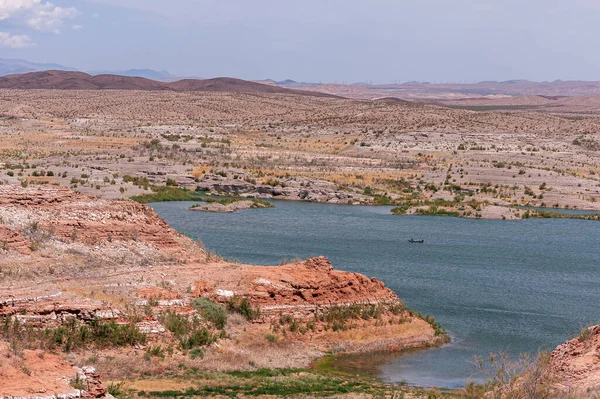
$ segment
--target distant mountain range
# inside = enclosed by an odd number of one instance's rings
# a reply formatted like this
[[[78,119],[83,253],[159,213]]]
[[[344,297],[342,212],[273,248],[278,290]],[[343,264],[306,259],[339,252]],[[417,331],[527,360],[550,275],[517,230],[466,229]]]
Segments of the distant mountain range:
[[[92,75],[104,75],[108,74],[132,77],[140,77],[160,81],[173,81],[181,78],[173,75],[167,71],[160,71],[149,69],[128,69],[130,70],[118,71],[92,71],[86,72]]]
[[[2,87],[35,88],[48,88],[101,89],[105,88],[155,90],[204,90],[227,91],[223,88],[236,92],[240,90],[246,92],[253,90],[257,92],[274,93],[299,91],[304,94],[332,96],[369,100],[391,101],[391,98],[423,102],[483,97],[536,95],[556,97],[565,96],[600,95],[600,81],[569,81],[537,82],[525,80],[485,81],[474,83],[436,83],[412,81],[398,84],[374,84],[363,82],[344,84],[299,82],[289,79],[278,81],[270,79],[250,81],[228,78],[207,79],[178,77],[168,72],[149,69],[132,69],[121,71],[80,71],[74,68],[54,63],[38,63],[17,59],[0,59],[0,77],[46,71],[51,74],[24,76],[15,79],[3,80]],[[58,71],[77,73],[80,75],[60,75]]]
[[[80,71],[80,70],[62,65],[53,63],[38,63],[17,59],[0,59],[0,76],[5,76],[13,74],[22,74],[30,72],[37,72],[50,70],[71,71]],[[109,74],[133,77],[139,77],[161,81],[173,81],[180,78],[166,71],[158,71],[150,69],[131,69],[120,71],[111,71],[107,70],[99,71],[84,71],[92,75],[98,75]]]
[[[40,71],[47,70],[52,70],[75,71],[75,69],[64,66],[59,64],[49,63],[36,63],[18,59],[0,59],[0,76],[4,76],[12,74],[20,74],[30,72]]]
[[[299,89],[306,88],[313,88],[318,87],[321,83],[315,83],[299,82],[289,79],[281,81],[276,81],[272,79],[268,79],[264,80],[260,80],[256,82],[272,85],[289,88],[295,88]]]
[[[509,80],[500,82],[492,81],[465,84],[455,83],[444,84],[436,83],[423,83],[413,82],[398,84],[348,85],[332,84],[324,84],[314,88],[306,87],[305,90],[313,90],[349,98],[370,100],[382,97],[393,97],[401,99],[422,102],[441,100],[454,100],[470,98],[518,96],[542,96],[551,97],[600,95],[600,81],[566,81],[558,80],[551,82],[537,82],[525,80]]]
[[[320,97],[338,97],[333,95],[318,92],[289,89],[273,85],[268,85],[255,82],[232,78],[196,79],[184,79],[173,82],[166,82],[137,77],[106,74],[92,76],[83,72],[54,70],[34,72],[22,74],[16,74],[0,77],[0,89],[46,89],[69,90],[102,90],[106,89],[119,90],[155,90],[223,92],[246,93],[268,93],[291,94]]]

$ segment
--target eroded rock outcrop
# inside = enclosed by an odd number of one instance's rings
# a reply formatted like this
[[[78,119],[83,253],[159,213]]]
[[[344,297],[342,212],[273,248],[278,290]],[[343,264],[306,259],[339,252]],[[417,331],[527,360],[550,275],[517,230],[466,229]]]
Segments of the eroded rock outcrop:
[[[30,244],[22,235],[17,232],[12,230],[5,226],[0,225],[0,251],[16,251],[24,255],[28,255],[31,253]]]
[[[148,207],[134,202],[100,200],[91,196],[77,194],[68,188],[51,186],[44,186],[25,188],[7,185],[0,187],[0,215],[5,224],[11,227],[27,228],[35,225],[35,229],[41,229],[61,240],[77,241],[93,244],[103,241],[122,240],[132,240],[150,243],[161,249],[177,249],[176,232],[172,229]]]
[[[220,213],[231,213],[243,210],[254,209],[272,208],[273,206],[263,201],[259,202],[258,200],[238,200],[229,203],[211,202],[204,204],[197,204],[189,208],[189,210],[194,211],[198,211]]]
[[[196,191],[208,192],[214,195],[237,195],[248,198],[271,199],[302,200],[312,202],[350,204],[363,202],[368,203],[372,202],[372,197],[347,191],[340,191],[333,183],[321,180],[291,177],[282,178],[278,181],[270,184],[259,184],[251,183],[242,179],[235,179],[230,177],[213,174],[205,174],[198,183]]]
[[[264,268],[260,270],[249,268],[247,272],[252,282],[248,293],[254,302],[266,306],[291,305],[325,305],[341,303],[362,302],[372,302],[397,300],[397,296],[381,282],[375,279],[370,279],[360,274],[334,270],[330,260],[324,257],[316,257],[302,261],[265,270]]]
[[[579,337],[570,340],[556,348],[551,355],[551,360],[552,370],[555,374],[560,384],[564,387],[566,391],[573,391],[581,393],[591,391],[600,392],[600,325],[583,330]]]

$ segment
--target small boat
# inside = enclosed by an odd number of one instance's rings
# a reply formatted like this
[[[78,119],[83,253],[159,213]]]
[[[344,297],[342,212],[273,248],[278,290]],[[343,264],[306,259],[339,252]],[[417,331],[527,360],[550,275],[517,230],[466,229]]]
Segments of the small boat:
[[[407,241],[410,243],[424,243],[424,240],[422,239],[419,240],[411,239]]]

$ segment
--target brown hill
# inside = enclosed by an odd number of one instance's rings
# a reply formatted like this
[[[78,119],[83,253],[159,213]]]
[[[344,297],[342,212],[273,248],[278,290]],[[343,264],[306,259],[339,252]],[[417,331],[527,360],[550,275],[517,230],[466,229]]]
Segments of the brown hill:
[[[375,98],[371,101],[377,102],[391,104],[403,103],[407,103],[411,101],[404,100],[396,97],[381,97],[379,98]]]
[[[288,94],[323,97],[338,97],[324,93],[290,89],[232,78],[223,77],[203,80],[197,79],[186,79],[173,82],[161,82],[144,78],[115,75],[100,75],[94,76],[80,72],[52,70],[0,77],[0,88],[9,89],[47,89],[70,90],[153,90],[190,91],[249,93]]]
[[[272,85],[232,78],[224,77],[200,80],[198,79],[185,79],[166,84],[173,90],[182,91],[199,91],[222,92],[265,93],[276,94],[294,94],[324,97],[339,97],[324,93],[290,89]]]

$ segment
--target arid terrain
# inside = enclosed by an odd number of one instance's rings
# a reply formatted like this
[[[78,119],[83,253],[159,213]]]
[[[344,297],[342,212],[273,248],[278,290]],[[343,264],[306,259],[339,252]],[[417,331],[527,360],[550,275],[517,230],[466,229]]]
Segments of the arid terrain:
[[[102,90],[113,86],[80,87],[79,83],[48,89],[0,88],[0,382],[0,397],[106,396],[106,389],[119,397],[276,395],[283,396],[318,394],[351,397],[440,397],[437,392],[392,388],[347,376],[323,374],[327,355],[346,352],[395,351],[444,343],[448,339],[434,320],[402,305],[402,292],[395,293],[368,276],[334,270],[345,268],[318,257],[273,267],[252,266],[226,260],[172,229],[143,203],[173,199],[197,199],[198,193],[245,197],[251,199],[284,199],[347,204],[396,205],[394,213],[501,219],[558,216],[523,210],[523,206],[600,210],[600,96],[552,98],[536,96],[466,99],[429,104],[391,100],[360,100],[293,92],[285,90],[252,92],[258,83],[220,86],[214,90],[126,88]],[[594,354],[579,362],[579,341],[557,349],[545,370],[552,370],[551,387],[561,386],[579,395],[597,387],[597,361]],[[472,387],[450,395],[474,398],[484,394]],[[23,77],[10,77],[12,87],[25,87]],[[527,387],[534,373],[516,382]]]
[[[386,84],[357,83],[353,84],[330,84],[300,83],[292,81],[277,82],[269,81],[265,83],[287,88],[291,88],[323,93],[358,99],[397,99],[426,102],[433,102],[443,100],[493,98],[508,98],[518,96],[544,96],[551,97],[582,96],[592,96],[600,94],[600,81],[567,81],[539,82],[524,80],[510,80],[508,81],[486,81],[474,83],[445,83],[413,82]]]
[[[1,181],[10,184],[45,184],[66,186],[105,198],[125,198],[151,192],[153,186],[177,186],[193,190],[197,188],[218,194],[236,194],[263,199],[278,198],[338,203],[363,203],[399,205],[399,213],[450,214],[466,217],[518,219],[524,215],[516,206],[552,207],[600,210],[599,115],[600,96],[551,99],[536,96],[505,99],[464,100],[443,106],[400,102],[361,101],[290,94],[113,90],[0,90]],[[535,104],[534,110],[523,104]]]

